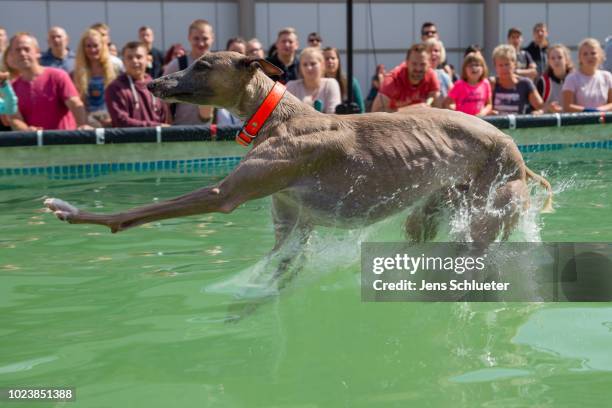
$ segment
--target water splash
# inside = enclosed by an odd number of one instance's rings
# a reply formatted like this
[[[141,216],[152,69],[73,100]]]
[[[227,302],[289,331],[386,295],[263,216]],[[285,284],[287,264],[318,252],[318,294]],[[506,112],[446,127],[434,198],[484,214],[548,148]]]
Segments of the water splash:
[[[334,227],[330,228],[319,228],[312,233],[305,248],[305,255],[286,274],[300,274],[298,280],[301,284],[320,277],[324,274],[347,268],[358,271],[360,260],[360,247],[362,242],[395,242],[404,240],[404,221],[412,209],[408,209],[388,217],[383,221],[355,230],[346,230]],[[269,255],[231,277],[203,288],[204,292],[211,293],[226,294],[238,299],[249,299],[276,296],[279,291],[274,276],[275,272],[286,257],[293,251],[299,250],[299,245],[295,237],[278,252]],[[443,210],[440,228],[434,242],[468,242],[473,241],[470,228],[471,222],[476,214],[470,204],[467,192],[455,189],[453,201],[454,211]],[[540,211],[547,193],[534,182],[529,184],[531,205],[521,215],[515,229],[508,239],[514,242],[541,242],[542,221],[540,217]],[[501,175],[489,186],[483,211],[497,216],[506,209],[494,207],[494,192],[508,181],[509,175]],[[554,194],[558,194],[574,187],[575,176],[555,184]],[[347,193],[346,199],[351,194],[352,190]],[[356,183],[361,182],[358,176]]]

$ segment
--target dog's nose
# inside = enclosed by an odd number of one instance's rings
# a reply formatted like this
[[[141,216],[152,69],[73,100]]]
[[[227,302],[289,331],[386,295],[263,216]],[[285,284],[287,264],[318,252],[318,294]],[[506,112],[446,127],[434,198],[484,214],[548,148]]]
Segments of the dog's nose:
[[[156,85],[155,81],[152,81],[147,84],[147,89],[151,92],[155,91]]]

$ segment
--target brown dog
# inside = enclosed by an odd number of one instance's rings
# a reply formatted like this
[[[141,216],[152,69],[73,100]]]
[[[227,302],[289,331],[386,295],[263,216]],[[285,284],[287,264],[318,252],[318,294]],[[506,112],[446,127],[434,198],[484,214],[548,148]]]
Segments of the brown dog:
[[[438,211],[445,206],[452,208],[459,195],[471,207],[470,230],[473,241],[491,243],[501,232],[506,239],[522,211],[529,203],[527,177],[535,178],[549,190],[544,210],[551,210],[552,192],[548,182],[528,169],[512,139],[491,125],[475,117],[452,111],[418,107],[406,114],[379,113],[345,116],[321,114],[286,92],[261,129],[252,149],[234,171],[217,184],[173,199],[114,214],[98,214],[82,211],[58,199],[49,199],[44,202],[60,219],[72,223],[102,224],[117,232],[156,220],[212,212],[228,213],[246,201],[272,195],[277,250],[295,232],[304,242],[314,225],[357,227],[379,220],[417,203],[424,203],[407,218],[406,233],[414,242],[435,238]],[[278,74],[279,69],[264,60],[251,59],[232,52],[207,53],[185,70],[154,80],[149,87],[154,94],[165,100],[223,107],[242,119],[250,118],[275,85],[266,74]]]

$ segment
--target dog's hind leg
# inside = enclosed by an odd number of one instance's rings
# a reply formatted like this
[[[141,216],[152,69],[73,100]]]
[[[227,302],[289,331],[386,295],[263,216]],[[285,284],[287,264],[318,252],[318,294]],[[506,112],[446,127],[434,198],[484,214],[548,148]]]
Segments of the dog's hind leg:
[[[515,227],[523,210],[527,208],[529,203],[529,196],[527,186],[523,180],[518,179],[507,182],[491,191],[492,197],[479,197],[474,200],[477,204],[472,207],[472,219],[470,223],[470,232],[471,236],[474,241],[488,244],[494,241],[502,233],[501,240],[507,240]]]
[[[526,183],[521,180],[514,180],[497,189],[496,196],[497,206],[502,208],[502,225],[503,229],[502,240],[507,240],[517,225],[521,215],[529,206],[529,192]]]
[[[410,241],[417,243],[430,241],[434,239],[437,234],[439,224],[439,220],[444,201],[444,193],[440,191],[430,195],[422,205],[412,211],[408,216],[404,224],[406,239]]]

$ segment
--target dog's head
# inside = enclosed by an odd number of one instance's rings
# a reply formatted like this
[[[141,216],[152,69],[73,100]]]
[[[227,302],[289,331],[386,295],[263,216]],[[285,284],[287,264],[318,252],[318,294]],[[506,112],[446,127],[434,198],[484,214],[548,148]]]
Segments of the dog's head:
[[[148,84],[148,88],[154,95],[170,102],[178,102],[225,107],[235,106],[249,83],[253,78],[259,69],[269,75],[280,75],[284,71],[265,60],[247,57],[235,52],[216,52],[205,54],[184,70],[161,77]]]

